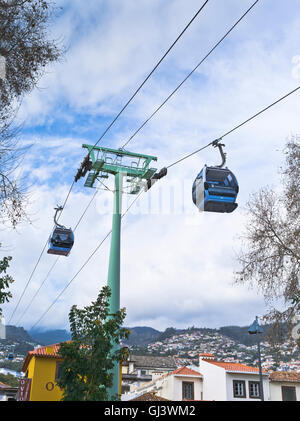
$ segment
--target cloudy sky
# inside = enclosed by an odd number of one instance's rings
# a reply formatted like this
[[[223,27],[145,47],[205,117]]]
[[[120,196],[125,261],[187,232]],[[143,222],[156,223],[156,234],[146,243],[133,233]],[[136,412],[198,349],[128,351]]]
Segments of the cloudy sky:
[[[31,146],[22,162],[21,173],[30,186],[30,203],[28,207],[31,223],[23,223],[14,231],[9,229],[1,232],[1,241],[6,248],[1,254],[14,256],[9,272],[16,278],[12,287],[13,299],[3,309],[7,323],[29,279],[28,287],[10,323],[30,328],[69,328],[68,313],[73,303],[81,307],[91,303],[106,283],[110,242],[110,236],[40,322],[40,317],[70,281],[111,229],[112,193],[100,189],[75,232],[75,243],[70,257],[60,257],[48,276],[56,257],[45,252],[31,279],[32,272],[53,226],[54,207],[64,202],[77,169],[86,153],[81,145],[85,143],[94,144],[136,89],[194,15],[204,1],[194,0],[56,0],[60,8],[51,28],[52,36],[67,45],[67,53],[62,61],[48,68],[37,89],[25,98],[18,116],[22,128],[21,143]],[[283,150],[287,137],[300,132],[300,94],[296,93],[226,138],[227,164],[239,180],[238,210],[231,214],[199,213],[191,198],[191,185],[204,164],[215,165],[221,163],[217,149],[209,148],[170,169],[167,176],[139,199],[122,220],[121,283],[121,306],[127,309],[126,326],[150,326],[161,331],[170,326],[180,328],[191,326],[218,328],[227,325],[247,325],[258,315],[263,315],[267,309],[262,296],[255,290],[233,284],[234,272],[239,269],[236,257],[247,218],[245,206],[250,194],[267,185],[277,187],[280,181],[278,170],[283,161]],[[295,0],[260,0],[247,16],[160,111],[129,143],[127,150],[158,156],[158,170],[210,142],[298,86],[300,82],[300,3]],[[253,0],[210,0],[207,5],[134,100],[101,141],[102,146],[117,148],[123,145],[251,5]],[[96,190],[85,188],[83,179],[74,186],[60,221],[68,227],[74,228]],[[123,212],[130,204],[135,196],[123,195]],[[43,286],[32,301],[42,282]],[[106,182],[112,187],[113,179]]]

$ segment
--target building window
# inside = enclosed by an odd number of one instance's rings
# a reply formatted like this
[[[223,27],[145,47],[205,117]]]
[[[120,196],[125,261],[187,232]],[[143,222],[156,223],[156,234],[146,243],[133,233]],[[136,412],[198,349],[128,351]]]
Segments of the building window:
[[[56,381],[60,379],[61,374],[61,370],[62,362],[57,362],[56,365],[55,380]]]
[[[296,388],[291,386],[282,386],[282,400],[285,401],[296,401]]]
[[[194,400],[194,383],[192,382],[182,382],[182,397],[183,401],[185,399],[190,400]]]
[[[260,382],[255,382],[249,381],[249,397],[252,398],[260,398]]]
[[[234,397],[239,398],[244,398],[246,397],[245,382],[246,381],[234,380],[233,383],[233,393]]]

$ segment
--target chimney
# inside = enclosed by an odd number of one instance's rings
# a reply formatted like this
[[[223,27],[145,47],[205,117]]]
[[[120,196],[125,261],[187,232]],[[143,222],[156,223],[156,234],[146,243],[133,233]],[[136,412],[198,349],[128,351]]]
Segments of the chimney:
[[[204,360],[214,360],[214,355],[209,353],[200,353],[199,356],[199,367],[201,367],[201,361]]]
[[[46,346],[46,352],[47,356],[49,353],[50,355],[54,354],[54,350],[53,346]]]

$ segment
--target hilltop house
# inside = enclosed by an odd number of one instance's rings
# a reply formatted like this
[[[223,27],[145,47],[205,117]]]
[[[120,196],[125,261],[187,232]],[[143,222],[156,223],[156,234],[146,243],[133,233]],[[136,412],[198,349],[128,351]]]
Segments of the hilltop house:
[[[155,356],[147,355],[143,356],[130,354],[128,360],[122,363],[122,393],[128,392],[144,386],[144,385],[149,383],[156,378],[164,375],[174,371],[177,367],[173,357],[165,356]]]
[[[146,384],[141,387],[136,389],[137,394],[148,393],[152,391],[156,392],[157,396],[177,401],[190,400],[224,401],[251,400],[260,400],[260,390],[259,373],[257,368],[238,363],[215,361],[213,354],[202,353],[199,357],[199,366],[181,367],[168,374],[155,379],[150,383]],[[263,372],[264,395],[266,400],[270,400],[269,387],[269,375],[265,372]]]
[[[135,390],[137,396],[153,393],[159,398],[164,398],[172,401],[195,400],[203,400],[203,377],[199,372],[185,366],[184,366],[162,376],[156,377],[153,381],[143,385]]]
[[[212,354],[202,352],[199,356],[199,366],[187,366],[179,368],[170,373],[153,379],[153,381],[143,385],[135,390],[135,396],[141,396],[140,400],[144,394],[155,393],[157,397],[165,398],[172,401],[193,400],[220,401],[257,401],[261,399],[259,372],[258,368],[231,361],[217,361]],[[265,401],[295,401],[300,400],[300,372],[267,372],[263,370],[263,389]],[[126,394],[123,399],[126,400]]]
[[[203,400],[230,401],[235,401],[260,400],[260,389],[259,372],[258,368],[245,365],[240,363],[216,361],[212,354],[204,353],[199,354],[199,370],[203,376]],[[264,400],[270,400],[269,380],[269,376],[267,372],[263,371],[263,382]]]
[[[272,401],[300,401],[300,372],[288,372],[282,371],[284,372],[274,372],[270,373],[270,393]]]

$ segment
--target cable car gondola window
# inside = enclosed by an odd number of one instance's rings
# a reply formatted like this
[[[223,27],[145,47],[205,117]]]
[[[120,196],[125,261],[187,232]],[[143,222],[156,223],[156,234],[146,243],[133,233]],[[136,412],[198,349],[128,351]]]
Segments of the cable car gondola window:
[[[227,168],[207,167],[205,166],[195,179],[192,190],[192,195],[193,201],[200,211],[230,213],[239,205],[235,202],[239,189],[237,181],[233,173]]]
[[[56,208],[56,213],[54,218],[55,226],[52,234],[49,239],[49,247],[47,253],[51,254],[68,256],[73,246],[74,242],[74,234],[72,230],[65,227],[57,223],[56,218],[57,212],[62,210],[62,207]]]
[[[225,145],[221,144],[219,139],[213,142],[213,147],[218,147],[221,154],[222,160],[221,165],[208,167],[206,164],[196,178],[193,185],[192,192],[192,198],[194,203],[200,211],[208,212],[229,213],[233,212],[237,207],[236,198],[239,191],[239,187],[236,179],[233,173],[227,168],[223,168],[226,162],[226,155],[222,149]]]

